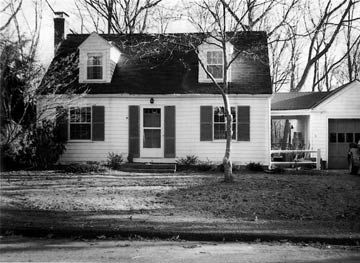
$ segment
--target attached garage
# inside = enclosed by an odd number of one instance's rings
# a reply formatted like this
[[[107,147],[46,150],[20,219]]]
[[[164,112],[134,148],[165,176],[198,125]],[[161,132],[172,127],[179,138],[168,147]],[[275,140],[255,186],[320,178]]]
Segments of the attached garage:
[[[348,165],[347,160],[347,153],[349,149],[349,143],[357,143],[360,139],[360,119],[328,119],[329,135],[328,152],[329,164],[328,168],[333,169],[338,169],[347,168]]]
[[[290,121],[293,126],[291,131],[295,134],[300,132],[304,141],[304,149],[314,150],[321,149],[321,159],[326,162],[326,166],[331,169],[345,169],[348,167],[347,158],[347,153],[351,142],[357,143],[360,139],[360,81],[356,80],[329,92],[319,92],[313,93],[309,92],[279,93],[273,95],[271,110],[272,122],[281,119]]]

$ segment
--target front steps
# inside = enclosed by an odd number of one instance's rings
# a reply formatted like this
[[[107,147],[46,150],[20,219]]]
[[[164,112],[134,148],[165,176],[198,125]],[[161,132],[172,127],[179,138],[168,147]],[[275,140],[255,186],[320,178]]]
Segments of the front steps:
[[[176,170],[176,164],[174,163],[127,163],[123,165],[122,165],[120,169],[122,171],[137,173],[174,173]]]

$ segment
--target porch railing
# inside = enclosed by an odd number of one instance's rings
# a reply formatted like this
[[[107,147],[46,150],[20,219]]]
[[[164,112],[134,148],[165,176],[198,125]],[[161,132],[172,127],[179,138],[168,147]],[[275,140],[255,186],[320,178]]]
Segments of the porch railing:
[[[270,151],[271,155],[269,167],[269,169],[271,169],[273,165],[287,165],[292,164],[296,165],[301,164],[312,164],[316,165],[316,169],[319,170],[321,169],[321,153],[320,149],[316,149],[318,150],[272,150]],[[316,153],[316,159],[315,161],[309,160],[302,160],[296,159],[293,161],[272,161],[272,155],[275,154],[289,154],[291,153],[295,154],[298,153]]]

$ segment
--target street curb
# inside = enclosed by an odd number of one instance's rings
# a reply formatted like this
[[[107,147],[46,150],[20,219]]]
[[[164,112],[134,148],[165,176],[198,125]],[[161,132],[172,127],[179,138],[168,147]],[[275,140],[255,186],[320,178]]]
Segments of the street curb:
[[[53,228],[53,229],[37,227],[17,227],[13,228],[9,227],[5,228],[0,227],[0,231],[1,235],[6,235],[11,234],[35,237],[43,237],[50,236],[53,238],[71,238],[75,237],[88,238],[131,238],[137,237],[146,238],[155,238],[179,240],[200,241],[214,241],[233,242],[237,241],[252,242],[258,242],[263,241],[268,242],[273,241],[303,243],[322,243],[334,245],[340,245],[359,246],[360,242],[360,237],[345,237],[323,236],[308,236],[310,235],[299,236],[288,234],[279,234],[271,233],[267,234],[263,233],[237,232],[221,232],[223,233],[205,231],[199,232],[195,232],[176,230],[169,231],[141,229],[112,229],[64,228]]]

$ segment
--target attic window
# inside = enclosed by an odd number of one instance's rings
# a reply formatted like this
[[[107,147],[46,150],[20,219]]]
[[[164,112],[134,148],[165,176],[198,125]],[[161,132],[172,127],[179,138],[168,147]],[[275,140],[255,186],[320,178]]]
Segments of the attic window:
[[[87,59],[87,79],[90,80],[99,80],[103,79],[103,58],[102,54],[97,54],[89,53]]]
[[[221,51],[208,51],[207,54],[207,69],[212,75],[215,79],[222,79],[223,77],[223,52]],[[211,77],[207,76],[208,79]]]

